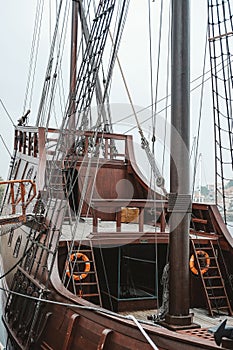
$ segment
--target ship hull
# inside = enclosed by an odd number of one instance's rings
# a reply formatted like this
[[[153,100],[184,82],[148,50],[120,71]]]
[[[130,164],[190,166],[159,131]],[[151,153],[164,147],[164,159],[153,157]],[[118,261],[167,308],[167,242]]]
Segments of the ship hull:
[[[128,314],[140,309],[147,310],[156,309],[162,302],[163,287],[159,284],[167,261],[167,253],[169,245],[169,232],[165,230],[169,216],[164,197],[151,191],[137,168],[132,149],[131,138],[115,135],[107,135],[106,139],[115,138],[124,142],[128,153],[127,160],[119,161],[111,158],[102,162],[93,201],[92,211],[88,212],[89,197],[85,198],[85,203],[80,214],[92,223],[88,237],[83,240],[60,239],[60,232],[51,228],[50,211],[44,216],[40,200],[46,198],[46,169],[44,130],[40,129],[38,133],[34,130],[35,145],[31,155],[25,155],[28,148],[16,143],[16,161],[10,179],[28,180],[33,179],[37,186],[37,196],[34,203],[24,216],[22,221],[1,235],[1,246],[2,266],[5,276],[7,294],[3,312],[3,321],[7,331],[9,349],[102,349],[151,349],[150,341],[160,349],[218,349],[213,339],[203,340],[207,337],[207,330],[203,330],[202,337],[179,332],[179,330],[197,328],[196,324],[179,324],[175,332],[147,321],[141,324],[144,330],[129,316],[124,318],[120,313]],[[211,240],[216,250],[224,256],[226,264],[231,269],[227,272],[232,274],[233,262],[232,240],[215,206],[193,204],[193,218],[191,223],[190,250],[193,242],[205,245]],[[80,252],[87,251],[87,244],[91,244],[92,248],[86,255],[88,261],[95,260],[94,281],[88,273],[83,282],[90,288],[85,297],[80,286],[67,284],[67,262],[68,247],[81,247]],[[190,271],[190,307],[206,307],[206,302],[200,278]],[[58,173],[54,173],[55,185],[58,194],[57,203],[64,203],[64,176],[59,187]],[[75,217],[82,187],[73,182],[75,198],[71,211]],[[130,219],[118,208],[127,207],[135,214],[135,205],[140,214]],[[154,204],[153,195],[160,211],[155,221],[151,223],[151,209]],[[10,184],[5,193],[5,201],[8,205],[4,213],[10,219],[9,206],[11,195]],[[100,224],[108,219],[112,222],[115,229],[110,232]],[[85,159],[72,165],[72,169],[78,173],[81,166],[86,164]],[[134,196],[129,200],[129,182],[134,190]],[[88,186],[94,181],[91,167]],[[106,278],[113,287],[105,288]],[[117,183],[121,183],[120,192],[116,193]],[[100,290],[94,292],[92,288],[95,283]],[[27,129],[22,132],[27,143]],[[132,275],[134,279],[134,288],[130,287]],[[102,258],[107,272],[103,274]],[[51,213],[58,212],[58,219],[60,212],[55,208]],[[144,229],[150,224],[153,230]],[[122,230],[127,223],[128,231]],[[73,281],[78,276],[73,273]],[[87,171],[84,166],[83,175]],[[85,221],[79,225],[86,225]]]

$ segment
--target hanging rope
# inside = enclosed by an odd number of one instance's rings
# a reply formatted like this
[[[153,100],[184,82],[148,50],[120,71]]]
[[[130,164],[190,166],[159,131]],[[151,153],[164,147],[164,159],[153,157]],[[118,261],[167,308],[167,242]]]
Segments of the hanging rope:
[[[167,193],[164,187],[164,179],[161,175],[160,171],[156,163],[153,155],[150,149],[149,144],[146,138],[145,137],[138,118],[137,113],[135,109],[126,81],[120,61],[118,56],[116,56],[116,58],[120,72],[127,95],[128,98],[134,115],[138,130],[139,133],[141,137],[141,145],[142,147],[145,151],[149,162],[155,177],[157,186],[161,188],[162,189],[164,194],[166,194]]]
[[[215,0],[210,0],[209,3],[208,19],[209,23],[209,46],[212,77],[212,90],[214,113],[215,137],[215,153],[216,163],[215,186],[217,190],[215,194],[215,199],[222,213],[225,223],[228,223],[228,215],[229,203],[232,199],[227,190],[230,182],[229,174],[231,174],[233,169],[233,131],[232,108],[233,98],[232,93],[233,83],[232,78],[233,74],[232,61],[232,46],[233,28],[233,24],[231,4],[229,0],[224,1],[220,4]],[[222,69],[220,72],[216,70],[218,65],[221,65]],[[227,59],[227,65],[224,64]]]
[[[46,205],[45,217],[48,218],[49,235],[44,240],[44,246],[48,245],[54,247],[54,251],[47,255],[50,260],[50,271],[48,271],[48,279],[50,276],[51,270],[55,261],[58,247],[57,243],[61,235],[61,228],[65,213],[68,206],[68,202],[67,198],[61,197],[62,189],[62,164],[66,159],[68,150],[73,146],[77,152],[73,152],[69,161],[77,161],[79,149],[79,144],[81,145],[83,139],[81,134],[76,140],[75,144],[70,143],[69,135],[75,130],[68,132],[69,116],[69,105],[68,105],[60,128],[61,132],[58,137],[54,151],[54,156],[50,158],[47,169],[48,173],[46,177],[46,192],[49,198],[45,199],[45,207]],[[114,0],[106,0],[100,2],[94,20],[89,42],[86,48],[77,78],[76,97],[76,108],[78,116],[74,129],[85,129],[85,118],[89,108],[95,88],[96,80],[108,31],[107,29],[110,24],[115,2]],[[87,189],[87,179],[82,192],[81,201],[83,203]],[[91,166],[91,158],[87,165],[86,178],[88,178],[88,174]],[[55,175],[61,181],[56,185],[53,184]],[[96,135],[101,124],[97,119]],[[78,210],[77,217],[81,215],[82,204]],[[51,68],[48,66],[48,72],[51,73]],[[45,90],[46,96],[48,91],[46,86]],[[50,242],[45,242],[47,238]],[[55,32],[58,25],[56,24]],[[51,54],[54,52],[51,49]]]
[[[63,17],[63,19],[60,38],[57,49],[55,68],[54,70],[52,82],[50,90],[50,98],[48,98],[49,104],[48,102],[48,107],[45,111],[45,115],[47,115],[46,126],[46,128],[48,128],[50,123],[52,107],[54,106],[55,100],[54,102],[55,94],[58,84],[58,78],[62,72],[61,66],[64,50],[68,25],[69,16],[70,8],[70,2],[66,3],[65,13],[67,13],[67,15]],[[64,113],[64,108],[63,111]]]
[[[161,45],[162,29],[163,21],[162,23],[163,15],[163,0],[160,3],[160,11],[159,30],[159,36],[158,49],[157,66],[156,85],[155,91],[154,106],[154,115],[152,115],[152,152],[154,155],[155,150],[154,150],[156,138],[155,136],[156,122],[157,106],[158,90],[159,82],[160,64]]]
[[[207,47],[207,43],[208,43],[207,39],[207,35],[206,34],[206,38],[204,54],[203,70],[203,74],[201,90],[201,94],[199,112],[198,126],[196,140],[196,144],[194,156],[194,167],[193,172],[192,191],[192,198],[193,198],[195,187],[196,177],[198,161],[199,147],[200,135],[202,116],[202,111],[204,92],[204,74],[206,66]]]
[[[161,280],[161,284],[163,287],[162,301],[162,305],[159,308],[157,313],[148,317],[149,320],[153,320],[154,323],[159,322],[165,319],[165,315],[168,313],[169,309],[169,263],[167,263],[164,267],[162,276]]]
[[[44,113],[45,107],[45,102],[48,95],[48,93],[51,81],[51,76],[54,58],[54,52],[57,38],[60,20],[61,13],[63,1],[61,0],[60,1],[57,13],[56,20],[55,28],[54,32],[51,46],[50,51],[47,69],[46,72],[46,76],[43,88],[41,100],[39,107],[37,119],[36,124],[38,126],[42,124],[43,124]]]
[[[194,92],[197,89],[201,87],[202,87],[204,81],[204,83],[204,84],[211,79],[211,77],[209,74],[210,74],[211,70],[209,70],[204,73],[205,78],[208,74],[209,76],[207,78],[206,77],[202,83],[202,81],[194,87],[190,89],[190,92]],[[113,125],[116,124],[123,122],[132,117],[134,117],[134,114],[132,113],[120,119],[115,123],[113,123]],[[166,102],[166,106],[158,111],[157,110],[157,115],[165,111],[166,112],[168,108],[170,108],[171,105]],[[139,114],[153,107],[151,106],[153,105],[149,105],[145,107],[138,110],[137,113],[138,114]],[[167,93],[166,96],[162,98],[157,101],[157,104],[167,100],[167,102],[170,97],[169,93],[168,95]],[[151,120],[152,118],[152,116],[150,116],[139,123],[142,125]],[[197,81],[201,79],[203,79],[203,74],[200,76],[191,81],[191,85]],[[136,126],[132,127],[123,133],[125,134],[129,133],[133,130],[137,128],[137,124]],[[224,61],[224,66],[227,66],[226,59]],[[222,71],[222,68],[221,68],[217,71],[218,73]],[[221,65],[221,63],[217,65],[217,67]],[[231,64],[233,61],[232,59]]]
[[[25,114],[28,104],[28,108],[31,109],[33,91],[34,89],[34,81],[37,62],[39,47],[40,37],[41,31],[41,27],[43,12],[44,4],[44,0],[38,0],[37,3],[35,18],[34,24],[34,28],[30,55],[29,66],[28,77],[26,87],[25,98],[23,108],[23,114]],[[30,93],[30,97],[29,94],[29,89],[31,90]]]
[[[168,37],[167,44],[168,42],[167,50],[168,54],[167,57],[167,76],[166,87],[166,91],[165,116],[165,128],[164,139],[163,146],[164,144],[163,151],[162,170],[162,173],[164,177],[165,158],[166,142],[165,142],[167,135],[168,115],[169,97],[169,85],[170,67],[170,58],[169,60],[170,55],[170,51],[171,35],[171,5],[170,3],[169,10],[169,18],[168,33]],[[159,101],[157,101],[156,106],[157,106]]]
[[[104,103],[107,94],[109,90],[110,80],[111,82],[112,77],[113,69],[115,65],[115,62],[117,58],[119,47],[124,27],[126,21],[126,17],[128,13],[129,5],[129,1],[131,0],[128,0],[124,1],[121,9],[120,10],[119,18],[117,22],[117,26],[116,33],[113,39],[113,36],[109,32],[112,43],[112,52],[106,80],[104,88],[103,103]]]

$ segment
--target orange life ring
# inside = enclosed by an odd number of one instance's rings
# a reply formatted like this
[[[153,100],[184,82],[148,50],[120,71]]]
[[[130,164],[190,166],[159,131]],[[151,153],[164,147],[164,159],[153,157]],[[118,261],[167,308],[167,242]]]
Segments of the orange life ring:
[[[86,278],[90,270],[90,262],[88,258],[85,254],[81,253],[72,253],[70,257],[70,261],[73,261],[78,259],[82,259],[83,262],[85,262],[85,268],[83,272],[84,273],[73,273],[72,275],[73,279],[77,281],[82,280]],[[71,275],[69,267],[69,261],[66,261],[66,275],[70,278]]]
[[[206,273],[208,271],[210,264],[210,260],[209,256],[205,251],[201,250],[200,250],[195,253],[198,255],[200,255],[204,257],[205,259],[205,267],[201,268],[201,273],[202,275]],[[195,266],[195,258],[193,254],[190,259],[189,264],[191,270],[194,274],[198,275],[198,271]]]

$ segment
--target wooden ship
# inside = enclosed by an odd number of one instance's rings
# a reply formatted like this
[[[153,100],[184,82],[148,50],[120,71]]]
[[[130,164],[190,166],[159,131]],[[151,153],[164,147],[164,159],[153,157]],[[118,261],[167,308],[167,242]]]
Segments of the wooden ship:
[[[152,186],[142,173],[136,161],[132,136],[113,132],[104,108],[105,96],[101,90],[98,77],[110,25],[118,1],[103,0],[98,3],[92,24],[88,26],[83,1],[72,1],[72,37],[70,91],[68,103],[59,129],[41,125],[42,115],[46,109],[41,102],[36,126],[27,125],[27,112],[15,126],[14,145],[14,155],[8,180],[2,183],[6,186],[0,219],[1,231],[1,255],[3,288],[5,292],[3,303],[3,321],[7,335],[6,349],[109,349],[113,350],[140,349],[210,349],[231,348],[233,340],[223,336],[218,339],[204,327],[196,323],[195,316],[190,310],[205,309],[209,316],[222,315],[231,319],[233,303],[232,283],[233,267],[233,239],[216,204],[192,203],[189,176],[189,41],[189,0],[172,0],[172,74],[171,123],[178,133],[171,133],[170,192],[166,193],[163,179],[141,128],[139,132],[152,170],[154,181]],[[52,69],[53,50],[51,52],[42,94],[44,99],[53,88],[57,75]],[[83,58],[77,68],[77,27],[79,17],[86,42]],[[87,119],[94,92],[101,110],[94,127],[89,127]],[[227,39],[227,33],[222,32],[209,40],[213,51],[220,42]],[[209,23],[213,11],[218,9],[218,3],[210,1]],[[120,9],[124,13],[128,1],[123,1]],[[117,40],[112,55],[116,60]],[[216,108],[218,95],[213,96]],[[214,72],[214,54],[211,63]]]

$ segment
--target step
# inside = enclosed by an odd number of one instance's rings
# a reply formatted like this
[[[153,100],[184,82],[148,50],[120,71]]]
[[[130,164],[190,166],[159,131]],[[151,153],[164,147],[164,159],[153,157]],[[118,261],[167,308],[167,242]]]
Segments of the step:
[[[196,251],[199,250],[209,250],[213,251],[213,248],[208,246],[203,246],[199,247],[195,246]]]
[[[218,309],[227,310],[228,312],[229,308],[228,305],[225,303],[226,304],[218,307],[218,304],[216,303],[212,305],[211,306],[212,311],[215,310],[220,310]],[[213,302],[212,300],[211,303]],[[222,302],[221,303],[222,305]]]
[[[192,222],[197,223],[203,224],[207,224],[209,222],[205,219],[196,218],[192,218]]]
[[[91,293],[89,294],[82,294],[81,298],[82,297],[89,297],[98,296],[99,298],[99,294],[97,293]]]
[[[92,270],[87,272],[81,271],[74,271],[73,274],[75,275],[88,274],[86,275],[93,274],[96,272]]]
[[[220,286],[210,286],[212,287],[206,286],[206,289],[222,289],[225,287],[222,285]]]
[[[92,286],[97,285],[97,282],[88,282],[90,283],[86,282],[82,282],[82,280],[81,280],[77,282],[75,280],[75,285],[82,287],[85,286]]]
[[[208,269],[218,269],[218,266],[209,266]]]
[[[227,299],[227,297],[225,296],[212,296],[214,297],[210,296],[209,295],[209,299],[212,299],[210,300],[215,299]]]
[[[80,249],[82,250],[78,249],[80,250],[74,250],[73,249],[72,254],[77,253],[88,253],[89,251],[89,253],[93,251],[90,249]]]
[[[221,276],[203,276],[203,279],[221,279]]]
[[[78,264],[89,263],[93,263],[93,260],[83,261],[85,260],[74,260],[70,262],[74,264],[72,265]]]

